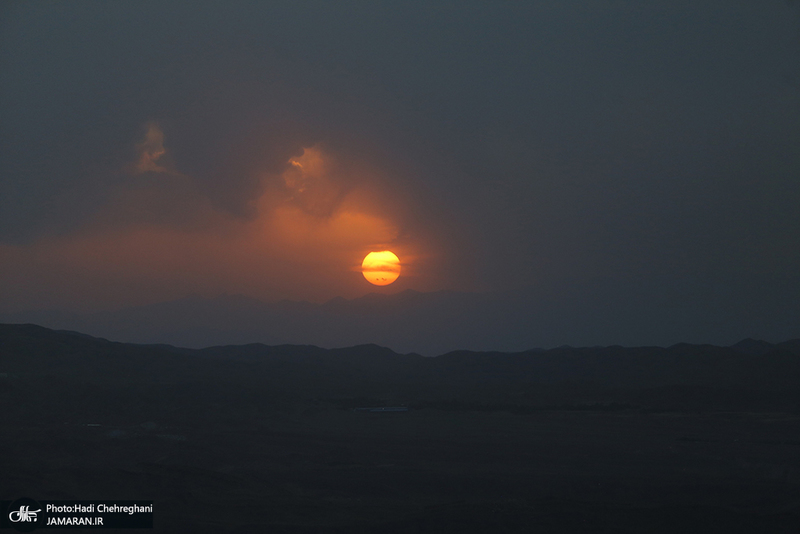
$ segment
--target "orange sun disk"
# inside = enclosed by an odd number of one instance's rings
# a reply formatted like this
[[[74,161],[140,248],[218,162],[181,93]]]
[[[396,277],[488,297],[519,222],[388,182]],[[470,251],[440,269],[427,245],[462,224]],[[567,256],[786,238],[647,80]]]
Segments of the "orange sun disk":
[[[389,251],[382,251],[378,252],[370,252],[364,259],[362,263],[362,273],[366,280],[372,284],[380,286],[388,285],[392,283],[399,277],[400,271],[400,262],[398,257],[393,253]]]

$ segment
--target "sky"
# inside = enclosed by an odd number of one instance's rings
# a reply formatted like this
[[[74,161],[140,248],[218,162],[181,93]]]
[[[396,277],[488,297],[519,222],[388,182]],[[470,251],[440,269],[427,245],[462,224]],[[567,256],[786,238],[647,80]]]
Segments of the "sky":
[[[61,308],[89,313],[200,295],[240,294],[267,301],[286,299],[318,302],[382,292],[453,290],[608,302],[665,322],[681,307],[734,308],[744,317],[762,313],[761,324],[800,316],[800,16],[800,3],[785,0],[633,1],[562,0],[534,2],[5,2],[0,11],[0,312]],[[401,278],[387,287],[370,286],[358,271],[365,254],[390,249],[401,259]],[[791,325],[770,335],[793,336]]]

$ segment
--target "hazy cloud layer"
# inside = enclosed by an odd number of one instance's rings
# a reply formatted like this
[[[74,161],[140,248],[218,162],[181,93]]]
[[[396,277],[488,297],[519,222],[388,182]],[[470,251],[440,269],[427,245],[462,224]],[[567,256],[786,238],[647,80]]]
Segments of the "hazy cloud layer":
[[[389,290],[415,289],[512,290],[525,287],[569,294],[576,287],[612,287],[619,302],[655,302],[672,287],[700,299],[709,290],[738,295],[742,304],[767,294],[800,295],[800,257],[800,5],[781,1],[741,2],[556,2],[514,3],[129,2],[7,3],[0,10],[0,269],[5,283],[0,296],[6,309],[61,307],[100,308],[235,291],[261,299],[354,297],[373,290],[356,271],[363,254],[375,247],[391,247],[403,260],[403,275]]]

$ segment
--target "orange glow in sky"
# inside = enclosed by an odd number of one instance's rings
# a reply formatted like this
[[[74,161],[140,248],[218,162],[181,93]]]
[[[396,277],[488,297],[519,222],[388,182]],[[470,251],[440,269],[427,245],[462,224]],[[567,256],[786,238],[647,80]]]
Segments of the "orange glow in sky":
[[[372,284],[383,287],[396,281],[400,273],[399,259],[384,248],[399,247],[409,263],[420,254],[417,246],[402,231],[406,209],[379,172],[361,167],[319,147],[306,147],[301,155],[289,159],[280,174],[264,174],[262,193],[254,200],[250,217],[234,216],[218,208],[195,187],[191,176],[161,166],[163,158],[169,156],[161,130],[152,122],[138,147],[140,155],[131,172],[132,187],[121,188],[85,227],[66,235],[45,237],[25,245],[0,245],[0,274],[9,282],[0,294],[9,307],[54,308],[68,302],[72,307],[88,310],[165,301],[188,295],[241,294],[265,300],[288,299],[320,302],[339,296],[351,299],[364,293],[365,285],[352,275],[357,270]],[[368,250],[379,251],[368,255],[360,266],[357,262]],[[160,180],[152,180],[152,173],[159,173]]]

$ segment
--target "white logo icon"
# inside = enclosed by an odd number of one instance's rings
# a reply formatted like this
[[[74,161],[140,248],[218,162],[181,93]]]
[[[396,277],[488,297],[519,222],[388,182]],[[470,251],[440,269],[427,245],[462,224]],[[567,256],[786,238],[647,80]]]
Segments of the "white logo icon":
[[[9,517],[10,521],[15,522],[36,522],[37,518],[37,513],[41,512],[41,509],[37,510],[29,510],[30,507],[26,505],[22,505],[18,511],[13,511],[9,513]]]

